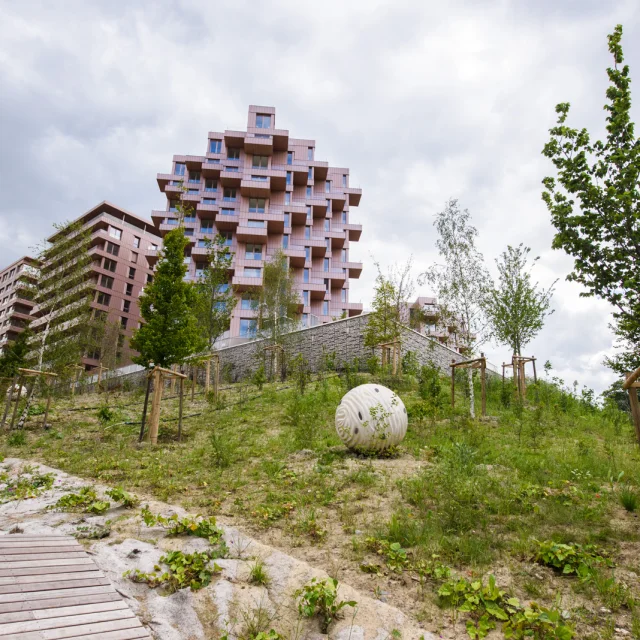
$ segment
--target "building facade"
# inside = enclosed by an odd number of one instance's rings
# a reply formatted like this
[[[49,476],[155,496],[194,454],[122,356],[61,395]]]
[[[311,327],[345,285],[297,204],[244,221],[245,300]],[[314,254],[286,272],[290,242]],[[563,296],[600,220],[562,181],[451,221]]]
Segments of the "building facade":
[[[26,327],[32,318],[32,311],[34,306],[31,285],[36,283],[38,272],[38,261],[34,258],[25,256],[0,271],[0,353],[9,342],[13,342]]]
[[[221,233],[234,256],[229,280],[238,294],[238,302],[232,316],[229,337],[250,337],[255,315],[247,295],[262,285],[262,274],[265,263],[280,248],[288,258],[296,288],[299,292],[302,325],[307,326],[361,314],[363,305],[349,301],[349,281],[361,275],[362,263],[350,260],[351,245],[360,239],[362,227],[352,221],[352,209],[360,203],[361,190],[349,186],[349,169],[334,167],[315,158],[315,140],[290,138],[288,130],[276,128],[276,115],[274,107],[249,106],[247,131],[209,132],[205,155],[174,155],[171,173],[157,175],[158,186],[166,196],[165,210],[152,212],[152,218],[160,234],[165,234],[178,224],[177,205],[181,199],[193,208],[192,214],[184,219],[185,232],[190,241],[186,257],[189,279],[197,279],[205,266],[206,253],[205,239]],[[157,252],[149,256],[150,266],[156,264]]]
[[[459,338],[461,321],[447,317],[442,313],[435,297],[419,296],[414,302],[409,304],[405,310],[401,312],[401,320],[414,330],[437,341],[459,353],[464,353],[466,349]]]
[[[152,223],[104,200],[74,221],[81,224],[81,230],[89,232],[89,253],[91,260],[87,270],[86,284],[90,289],[92,316],[102,318],[119,327],[118,347],[119,365],[131,364],[131,357],[136,354],[129,347],[129,339],[140,322],[138,299],[142,290],[152,279],[153,273],[147,261],[147,255],[151,252],[155,254],[161,245],[161,238]],[[35,317],[31,324],[34,331],[40,331],[46,323],[48,306],[44,303],[32,311]],[[83,357],[84,368],[90,370],[100,365],[100,352],[94,352]],[[48,238],[49,243],[57,238],[59,232]]]

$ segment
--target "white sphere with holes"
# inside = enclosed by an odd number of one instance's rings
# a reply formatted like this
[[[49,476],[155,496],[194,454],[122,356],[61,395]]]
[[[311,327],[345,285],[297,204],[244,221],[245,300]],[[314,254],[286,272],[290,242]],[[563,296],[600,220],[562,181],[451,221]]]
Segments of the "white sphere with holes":
[[[6,396],[9,396],[12,392],[12,399],[16,400],[15,399],[19,397],[23,397],[27,395],[27,388],[16,384],[12,386],[10,385],[6,392]]]
[[[400,398],[390,389],[378,384],[363,384],[346,393],[336,410],[335,422],[338,435],[348,448],[371,451],[380,451],[399,444],[405,438],[408,422],[406,409]]]

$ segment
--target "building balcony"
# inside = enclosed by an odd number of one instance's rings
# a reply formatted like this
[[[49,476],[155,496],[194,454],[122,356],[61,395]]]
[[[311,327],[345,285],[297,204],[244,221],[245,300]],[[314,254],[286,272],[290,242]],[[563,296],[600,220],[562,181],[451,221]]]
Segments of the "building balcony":
[[[327,211],[327,199],[323,197],[315,196],[305,198],[306,206],[312,206],[313,218],[325,218]]]
[[[293,184],[298,186],[303,185],[307,185],[308,179],[308,166],[294,165],[287,165],[287,170],[293,174]]]
[[[358,224],[347,224],[343,225],[344,230],[349,231],[349,241],[359,241],[361,236],[362,230],[362,225]]]
[[[283,249],[283,254],[289,258],[289,262],[291,267],[300,268],[304,267],[306,260],[306,253],[304,247],[295,247],[291,246],[286,249]]]
[[[313,173],[315,181],[323,181],[327,179],[329,164],[325,161],[318,161],[314,160],[312,161],[308,161],[307,166],[313,167]]]
[[[244,138],[244,146],[245,152],[252,154],[265,156],[273,154],[274,146],[272,138],[259,138],[249,135]]]
[[[241,180],[240,189],[242,195],[246,197],[263,198],[268,198],[271,193],[271,187],[270,176],[265,180],[254,180],[246,177]]]
[[[340,268],[344,268],[348,269],[350,279],[351,277],[356,279],[360,277],[362,270],[362,263],[358,262],[339,262],[338,264]]]
[[[204,177],[209,178],[219,178],[221,172],[223,167],[222,163],[205,162],[202,166],[201,172]]]
[[[272,168],[268,170],[268,174],[271,179],[271,189],[274,191],[284,191],[286,188],[286,171]]]
[[[183,192],[182,189],[179,185],[173,185],[167,184],[163,190],[166,195],[168,200],[178,200]]]
[[[240,222],[241,226],[247,226],[248,220],[256,220],[265,222],[269,233],[284,233],[284,215],[281,213],[259,213],[242,211],[240,217]]]
[[[338,269],[332,268],[329,272],[328,276],[331,280],[331,288],[342,288],[347,280],[347,276],[342,269]]]
[[[202,202],[198,202],[196,206],[196,212],[206,214],[216,214],[219,210],[219,204],[203,204]],[[216,216],[211,215],[206,215],[202,216],[208,219]]]
[[[220,172],[220,180],[223,186],[230,187],[239,187],[242,181],[243,175],[240,171],[234,171],[224,170]]]
[[[344,209],[347,197],[344,193],[340,192],[335,192],[333,191],[327,194],[327,198],[331,199],[332,212],[340,212]]]
[[[357,206],[359,205],[362,193],[362,188],[344,187],[344,192],[348,197],[349,202],[349,206]]]
[[[289,131],[282,129],[272,129],[273,139],[273,145],[275,151],[287,151],[289,143]]]
[[[164,191],[166,187],[170,182],[175,181],[179,181],[183,176],[177,176],[173,174],[167,174],[157,173],[157,181],[160,191]]]
[[[268,235],[268,231],[266,227],[254,227],[239,225],[236,234],[238,241],[242,242],[259,243],[266,243]]]
[[[293,225],[305,225],[307,218],[306,205],[302,204],[294,205],[284,205],[284,211],[290,213],[291,223]]]
[[[240,275],[234,275],[232,279],[232,284],[238,292],[250,291],[261,287],[263,282],[262,277],[255,278],[253,277],[248,277]]]
[[[228,130],[224,132],[224,136],[225,146],[228,148],[242,148],[244,145],[244,140],[246,136],[246,132],[240,131]]]
[[[344,231],[337,230],[333,231],[334,230],[325,232],[325,237],[331,239],[331,246],[333,250],[337,249],[341,249],[344,245],[346,239],[345,237],[346,235]]]
[[[322,280],[312,279],[312,281],[308,283],[303,283],[300,285],[302,289],[310,291],[310,298],[313,300],[324,300],[326,293],[326,288]]]
[[[362,314],[363,308],[363,303],[348,302],[346,303],[342,303],[342,308],[348,313],[348,317],[353,317]]]
[[[218,213],[216,217],[216,228],[219,230],[232,230],[236,229],[239,223],[239,215],[233,215]]]

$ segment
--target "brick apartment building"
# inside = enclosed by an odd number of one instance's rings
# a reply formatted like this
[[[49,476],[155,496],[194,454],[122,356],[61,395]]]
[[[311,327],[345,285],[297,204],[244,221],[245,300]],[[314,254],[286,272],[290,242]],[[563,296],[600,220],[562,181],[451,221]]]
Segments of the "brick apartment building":
[[[180,198],[182,185],[189,189],[182,199],[193,206],[193,215],[185,219],[185,232],[190,240],[186,258],[189,264],[189,279],[196,279],[204,268],[206,252],[204,239],[221,233],[234,255],[230,280],[238,292],[239,301],[231,318],[230,337],[250,337],[254,315],[247,293],[262,286],[262,271],[267,260],[280,248],[288,258],[296,288],[300,294],[300,312],[303,326],[327,322],[337,317],[359,315],[363,304],[349,302],[349,280],[361,276],[362,263],[350,260],[351,243],[360,240],[362,227],[352,222],[352,208],[360,203],[361,189],[349,187],[349,169],[329,166],[327,162],[315,160],[315,141],[290,137],[288,130],[276,128],[276,115],[274,107],[249,106],[247,131],[209,132],[205,155],[174,155],[171,173],[157,175],[158,186],[167,198],[166,210],[152,212],[152,218],[160,234],[165,234],[178,224],[176,205]],[[152,253],[149,264],[154,265],[158,255]]]
[[[26,255],[0,271],[0,354],[8,342],[13,342],[24,329],[30,321],[34,304],[32,300],[33,294],[28,285],[35,283],[38,272],[38,261]]]
[[[150,222],[104,200],[74,221],[82,223],[82,229],[90,231],[90,253],[92,259],[87,275],[87,282],[91,290],[91,305],[94,314],[102,314],[107,320],[120,326],[119,346],[121,350],[121,365],[130,364],[132,354],[128,345],[130,337],[139,324],[140,316],[137,301],[141,291],[152,278],[152,270],[147,263],[147,255],[158,250],[162,240]],[[45,323],[47,308],[45,304],[33,310],[34,319],[31,324],[33,331],[41,330]],[[87,371],[99,365],[99,353],[93,353],[82,359]],[[57,233],[47,240],[55,240]]]

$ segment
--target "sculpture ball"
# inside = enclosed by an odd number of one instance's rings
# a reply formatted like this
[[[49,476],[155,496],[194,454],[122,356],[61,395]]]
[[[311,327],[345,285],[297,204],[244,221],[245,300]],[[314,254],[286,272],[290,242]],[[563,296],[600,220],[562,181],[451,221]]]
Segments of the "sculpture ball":
[[[344,395],[336,411],[335,421],[337,433],[346,446],[353,449],[369,451],[380,451],[399,444],[405,438],[408,422],[407,411],[402,401],[393,391],[379,384],[364,384],[353,389]]]

